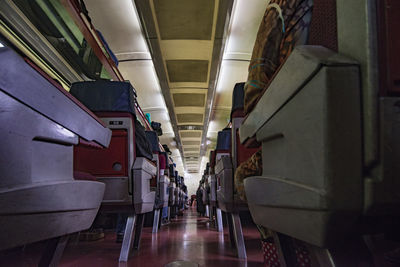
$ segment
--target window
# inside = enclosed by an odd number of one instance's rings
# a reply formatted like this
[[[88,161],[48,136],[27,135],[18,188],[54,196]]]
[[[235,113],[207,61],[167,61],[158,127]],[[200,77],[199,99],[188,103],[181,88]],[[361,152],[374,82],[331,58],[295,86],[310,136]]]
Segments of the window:
[[[111,77],[97,57],[92,49],[75,23],[59,0],[13,0],[30,21],[38,30],[79,74],[86,78],[94,80],[101,79],[111,79]]]

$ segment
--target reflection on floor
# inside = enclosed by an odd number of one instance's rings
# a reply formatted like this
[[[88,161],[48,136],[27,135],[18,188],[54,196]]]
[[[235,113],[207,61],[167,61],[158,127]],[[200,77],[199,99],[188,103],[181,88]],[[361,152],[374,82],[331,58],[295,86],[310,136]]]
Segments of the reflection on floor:
[[[226,227],[224,233],[218,233],[215,229],[210,227],[209,223],[207,218],[198,217],[194,210],[189,210],[184,213],[184,216],[172,221],[169,225],[162,226],[158,234],[151,234],[151,228],[144,228],[140,250],[132,255],[126,266],[163,266],[168,263],[177,260],[184,260],[196,262],[201,266],[220,266],[223,264],[226,266],[263,266],[263,261],[259,235],[255,226],[244,227],[244,232],[247,249],[247,261],[237,259],[235,255],[235,251],[231,248],[228,233]],[[60,264],[61,267],[84,266],[117,266],[120,249],[120,244],[115,243],[115,235],[109,232],[103,240],[92,242],[81,242],[77,244],[71,244],[67,247]]]
[[[148,266],[161,267],[171,262],[181,260],[196,262],[199,266],[216,267],[240,266],[259,267],[264,266],[263,261],[258,231],[254,225],[248,225],[243,227],[248,257],[247,261],[237,259],[234,251],[231,247],[226,226],[223,233],[219,233],[211,227],[207,218],[197,216],[194,210],[189,210],[184,213],[184,216],[172,221],[169,225],[162,226],[158,234],[151,234],[151,227],[144,228],[140,251],[134,253],[127,264],[118,264],[121,243],[115,243],[115,232],[106,233],[105,238],[97,241],[89,242],[78,242],[72,237],[63,255],[59,267],[92,267],[125,266],[129,267],[136,266],[144,267]],[[39,242],[32,244],[0,252],[0,266],[25,267],[36,266],[47,242]],[[400,247],[399,242],[391,242],[384,240],[382,236],[374,236],[372,248],[376,267],[390,267],[399,266],[399,264],[387,261],[384,255],[388,252]],[[397,263],[400,258],[397,252]]]

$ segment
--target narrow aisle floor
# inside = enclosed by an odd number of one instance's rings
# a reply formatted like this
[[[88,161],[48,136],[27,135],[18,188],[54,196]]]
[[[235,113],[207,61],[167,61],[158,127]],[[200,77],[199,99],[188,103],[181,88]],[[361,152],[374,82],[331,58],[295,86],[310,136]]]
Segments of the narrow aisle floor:
[[[202,266],[220,266],[223,264],[226,266],[263,266],[263,261],[260,242],[259,235],[255,226],[247,226],[243,228],[245,238],[248,260],[247,261],[237,259],[229,241],[228,229],[225,226],[224,233],[219,233],[209,225],[208,218],[198,217],[194,209],[190,209],[185,212],[183,216],[174,220],[169,224],[161,227],[158,234],[151,234],[151,227],[144,228],[141,243],[140,250],[134,252],[127,264],[121,266],[163,266],[168,263],[178,260],[183,260],[195,262]],[[65,251],[60,264],[61,267],[92,266],[117,266],[121,244],[115,243],[115,233],[107,233],[105,239],[93,242],[81,242],[77,244],[69,244]]]

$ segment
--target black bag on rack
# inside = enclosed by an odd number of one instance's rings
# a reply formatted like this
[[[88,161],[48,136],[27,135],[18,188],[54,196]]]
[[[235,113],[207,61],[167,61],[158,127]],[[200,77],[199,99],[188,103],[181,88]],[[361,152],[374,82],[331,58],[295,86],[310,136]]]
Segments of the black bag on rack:
[[[135,122],[135,133],[136,153],[136,157],[144,157],[150,160],[152,160],[153,156],[152,155],[152,147],[146,136],[146,131],[144,126],[142,126],[140,122],[136,119]]]

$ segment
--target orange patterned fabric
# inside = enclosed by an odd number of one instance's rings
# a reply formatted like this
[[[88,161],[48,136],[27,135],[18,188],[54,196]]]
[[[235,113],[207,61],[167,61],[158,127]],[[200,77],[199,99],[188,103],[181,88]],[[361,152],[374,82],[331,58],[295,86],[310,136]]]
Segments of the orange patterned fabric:
[[[249,67],[249,73],[245,89],[244,109],[246,115],[253,109],[262,94],[269,84],[271,79],[277,70],[291,52],[296,45],[306,44],[308,40],[308,32],[312,14],[313,0],[271,0],[264,15],[262,22],[259,28]]]
[[[255,153],[247,160],[244,162],[240,164],[240,166],[236,169],[234,177],[235,179],[235,185],[236,191],[241,199],[245,201],[246,201],[246,199],[244,187],[244,179],[251,176],[258,176],[262,174],[262,151],[260,150]]]

